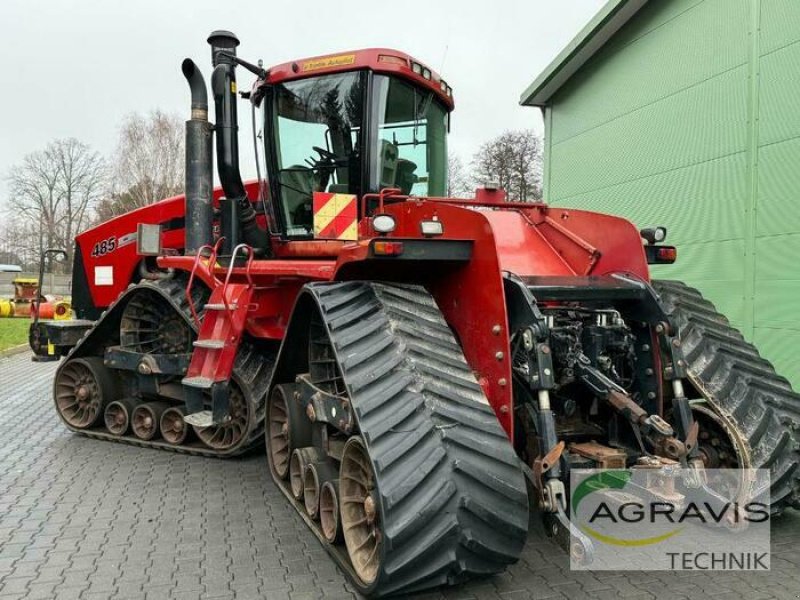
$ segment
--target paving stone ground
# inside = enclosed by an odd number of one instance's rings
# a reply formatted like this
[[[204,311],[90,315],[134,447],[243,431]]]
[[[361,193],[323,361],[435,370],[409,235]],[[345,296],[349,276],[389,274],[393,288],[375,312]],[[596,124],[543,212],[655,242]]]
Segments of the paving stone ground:
[[[207,459],[92,440],[68,432],[56,417],[50,394],[55,365],[31,363],[28,353],[0,360],[0,600],[69,599],[273,599],[351,598],[358,597],[315,538],[289,507],[270,479],[262,452],[234,460]],[[800,599],[800,513],[790,511],[774,525],[771,573],[628,572],[570,572],[566,557],[547,541],[532,535],[519,562],[502,575],[418,596],[425,600],[442,599],[641,598]]]

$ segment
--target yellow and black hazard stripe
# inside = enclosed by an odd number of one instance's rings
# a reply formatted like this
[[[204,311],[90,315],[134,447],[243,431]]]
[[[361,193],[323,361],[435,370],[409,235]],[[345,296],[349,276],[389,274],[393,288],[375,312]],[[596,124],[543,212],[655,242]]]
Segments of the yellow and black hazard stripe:
[[[357,196],[350,194],[315,192],[313,196],[313,216],[314,234],[315,238],[345,240],[354,240],[358,239],[357,228]]]

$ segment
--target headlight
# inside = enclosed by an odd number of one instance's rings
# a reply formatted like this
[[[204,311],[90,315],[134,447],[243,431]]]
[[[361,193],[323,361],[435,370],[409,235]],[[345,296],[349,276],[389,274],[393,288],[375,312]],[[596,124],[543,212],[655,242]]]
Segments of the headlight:
[[[646,240],[650,244],[654,244],[662,242],[666,239],[667,229],[664,227],[658,226],[660,227],[651,227],[640,230],[640,234],[642,238]]]
[[[421,221],[421,231],[422,235],[427,236],[438,236],[443,234],[443,225],[441,221],[435,220],[428,221]]]
[[[396,222],[393,216],[386,214],[378,214],[373,217],[372,224],[374,230],[378,233],[385,234],[394,231],[396,226]]]

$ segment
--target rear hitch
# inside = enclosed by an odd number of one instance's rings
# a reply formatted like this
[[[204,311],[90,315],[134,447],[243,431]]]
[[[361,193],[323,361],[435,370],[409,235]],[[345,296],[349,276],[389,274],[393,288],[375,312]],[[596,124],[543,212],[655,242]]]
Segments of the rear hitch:
[[[532,486],[540,492],[541,499],[539,508],[542,512],[542,520],[546,536],[550,539],[561,549],[569,555],[571,560],[582,566],[589,566],[594,561],[594,546],[591,540],[570,521],[566,510],[567,502],[564,484],[560,479],[552,478],[543,483],[540,474],[538,474],[525,463],[520,461],[521,468]],[[560,450],[563,450],[563,442],[559,442]]]
[[[543,520],[546,533],[561,549],[568,553],[572,562],[581,566],[591,565],[594,559],[594,546],[591,540],[576,526],[570,521],[563,507],[559,506],[555,513],[543,513]]]

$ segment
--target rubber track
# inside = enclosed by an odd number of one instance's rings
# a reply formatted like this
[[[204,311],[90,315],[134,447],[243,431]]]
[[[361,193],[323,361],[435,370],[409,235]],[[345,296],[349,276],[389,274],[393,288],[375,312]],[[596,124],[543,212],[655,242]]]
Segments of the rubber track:
[[[249,341],[243,340],[239,347],[234,366],[233,376],[251,403],[251,414],[255,415],[255,421],[251,423],[249,432],[240,444],[226,451],[213,450],[198,440],[191,445],[177,446],[159,440],[145,441],[137,438],[131,434],[124,436],[116,436],[99,429],[85,430],[75,429],[62,420],[70,431],[96,439],[125,443],[141,447],[156,448],[185,454],[214,457],[228,457],[237,456],[263,443],[266,404],[264,400],[275,362],[275,353],[262,350]],[[145,281],[131,285],[100,317],[95,324],[62,362],[59,371],[68,359],[88,355],[98,355],[98,343],[102,349],[103,341],[116,337],[110,332],[114,326],[118,327],[119,317],[125,306],[135,294],[148,290],[158,294],[169,302],[196,334],[197,330],[185,294],[185,280],[176,278],[167,280]],[[196,308],[202,308],[206,297],[198,290],[192,293]],[[202,311],[199,315],[202,320]]]
[[[461,581],[473,576],[497,573],[518,559],[527,537],[528,501],[524,479],[513,449],[432,297],[421,287],[356,282],[329,284],[312,284],[306,287],[315,297],[330,336],[376,476],[384,535],[380,575],[366,592],[375,595],[407,593]]]
[[[773,511],[779,512],[786,507],[800,508],[800,396],[793,391],[788,381],[776,373],[771,363],[760,356],[758,350],[743,337],[716,308],[695,289],[677,281],[653,281],[652,285],[661,297],[663,305],[678,327],[691,378],[700,392],[730,415],[749,445],[753,468],[769,468],[771,472],[771,499]]]

